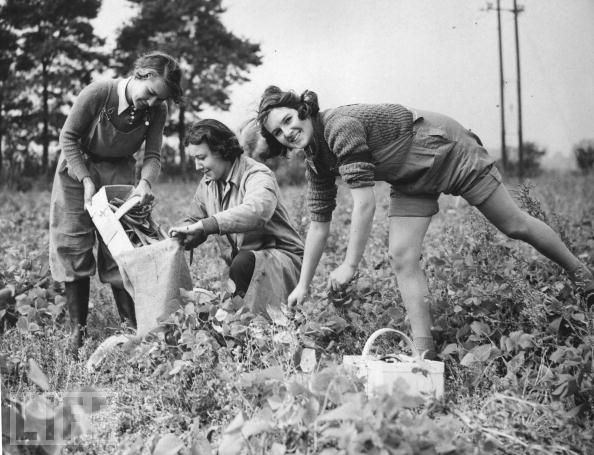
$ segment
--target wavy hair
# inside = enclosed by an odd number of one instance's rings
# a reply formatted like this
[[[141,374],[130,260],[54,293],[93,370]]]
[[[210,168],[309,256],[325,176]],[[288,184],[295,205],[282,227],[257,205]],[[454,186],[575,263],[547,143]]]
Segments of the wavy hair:
[[[226,161],[232,162],[243,153],[243,149],[240,145],[237,136],[223,123],[214,119],[205,119],[192,123],[189,127],[184,141],[185,147],[192,144],[197,145],[202,143],[206,143],[213,154],[217,154]]]
[[[182,73],[179,64],[175,58],[165,53],[156,51],[145,54],[139,57],[135,62],[132,74],[136,79],[144,79],[152,75],[156,75],[162,77],[171,93],[170,98],[177,104],[181,102],[183,93],[181,85]]]
[[[286,156],[287,152],[287,148],[278,142],[271,133],[267,131],[264,125],[271,111],[276,108],[286,107],[297,110],[299,119],[303,120],[317,115],[319,111],[319,107],[317,93],[306,89],[300,96],[291,90],[287,91],[283,91],[278,87],[272,85],[266,88],[261,98],[258,110],[257,119],[260,126],[260,133],[265,139],[268,146],[268,157],[281,156]]]

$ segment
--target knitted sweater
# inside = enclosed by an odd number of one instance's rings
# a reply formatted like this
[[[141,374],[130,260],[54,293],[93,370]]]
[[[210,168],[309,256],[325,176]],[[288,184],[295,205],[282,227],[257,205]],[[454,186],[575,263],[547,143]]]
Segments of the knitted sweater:
[[[141,145],[145,141],[145,151],[141,177],[153,183],[160,171],[160,159],[164,124],[167,116],[167,104],[163,103],[150,108],[146,117],[140,115],[133,125],[127,125],[127,113],[117,114],[119,100],[117,92],[118,79],[95,81],[82,90],[73,105],[60,134],[60,147],[71,171],[80,181],[89,174],[84,155],[91,154],[101,157],[124,157],[131,156],[140,149]],[[149,120],[149,125],[145,126],[145,118]]]
[[[413,114],[403,106],[395,104],[354,104],[324,111],[313,118],[314,132],[313,142],[306,151],[306,176],[308,183],[307,201],[312,221],[330,222],[335,207],[337,190],[335,180],[336,176],[341,176],[343,181],[351,188],[373,186],[376,179],[376,164],[383,160],[374,154],[392,143],[403,142],[397,153],[407,153],[412,135]]]

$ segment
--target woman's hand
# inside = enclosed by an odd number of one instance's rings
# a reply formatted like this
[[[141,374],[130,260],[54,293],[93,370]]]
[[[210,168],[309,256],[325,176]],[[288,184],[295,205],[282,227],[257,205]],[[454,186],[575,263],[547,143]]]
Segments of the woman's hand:
[[[84,206],[87,207],[92,205],[92,198],[93,196],[96,192],[96,187],[93,181],[90,177],[86,176],[88,177],[83,178],[82,184],[83,182],[84,196]]]
[[[296,287],[290,294],[287,301],[289,308],[293,308],[297,306],[301,306],[305,300],[307,296],[308,292],[307,286],[301,285],[303,284],[298,283]]]
[[[151,203],[154,199],[154,195],[153,195],[150,183],[145,179],[141,179],[137,185],[132,192],[131,196],[137,195],[141,197],[139,203],[141,205]]]
[[[328,289],[335,291],[339,291],[346,287],[351,280],[355,277],[356,272],[357,268],[344,262],[332,272],[331,271],[328,281]]]
[[[176,239],[187,251],[194,248],[205,242],[208,236],[204,231],[203,226],[201,221],[196,222],[196,223],[177,226],[170,228],[168,232],[169,236]]]

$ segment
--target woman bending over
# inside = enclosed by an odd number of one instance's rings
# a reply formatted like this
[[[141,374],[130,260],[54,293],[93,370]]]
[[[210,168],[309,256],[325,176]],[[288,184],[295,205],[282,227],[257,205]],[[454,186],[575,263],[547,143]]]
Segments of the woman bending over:
[[[441,193],[460,195],[477,208],[489,221],[510,238],[523,240],[565,269],[590,304],[594,301],[594,278],[590,270],[571,253],[558,236],[548,225],[521,210],[501,182],[501,177],[478,137],[451,118],[441,114],[413,109],[396,104],[356,104],[320,111],[316,94],[308,90],[301,95],[271,86],[264,92],[259,106],[258,119],[271,155],[283,155],[290,149],[304,149],[306,154],[307,199],[311,217],[300,280],[288,299],[290,305],[301,304],[305,298],[328,237],[337,191],[335,180],[338,175],[350,189],[353,201],[349,241],[343,262],[329,275],[328,284],[331,289],[340,289],[353,279],[370,233],[376,204],[374,181],[386,181],[391,185],[389,215],[389,252],[401,295],[408,314],[415,343],[418,349],[434,357],[435,349],[430,329],[432,325],[428,284],[420,262],[422,243],[432,217],[438,210],[438,198]]]

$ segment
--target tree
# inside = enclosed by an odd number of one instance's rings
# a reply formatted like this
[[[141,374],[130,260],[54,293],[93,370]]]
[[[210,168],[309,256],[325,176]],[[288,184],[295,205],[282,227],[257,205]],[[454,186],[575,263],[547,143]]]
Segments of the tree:
[[[576,158],[576,162],[579,170],[580,170],[585,174],[591,173],[594,169],[594,139],[585,139],[576,144],[573,148],[574,154]]]
[[[225,10],[221,5],[221,0],[130,0],[140,6],[138,16],[132,19],[131,23],[122,29],[117,40],[117,47],[120,52],[117,57],[123,68],[130,68],[134,59],[143,52],[157,49],[167,52],[177,58],[182,66],[187,83],[184,88],[184,97],[186,102],[179,106],[178,119],[170,122],[170,127],[178,132],[180,157],[182,170],[185,164],[185,155],[183,140],[185,135],[186,113],[191,116],[199,113],[207,105],[225,110],[229,109],[230,103],[228,90],[231,84],[248,81],[247,73],[250,67],[261,65],[260,46],[247,40],[236,37],[222,25],[220,17]]]
[[[97,16],[102,0],[6,0],[3,16],[17,36],[18,50],[15,68],[27,82],[29,86],[29,97],[33,102],[34,110],[30,112],[21,112],[22,117],[28,119],[33,139],[42,144],[42,170],[47,173],[50,141],[57,139],[59,130],[65,118],[62,108],[67,102],[66,95],[90,82],[92,72],[102,67],[107,61],[107,57],[97,49],[104,44],[103,40],[94,34],[90,20]]]
[[[0,174],[1,176],[3,165],[3,153],[2,144],[7,128],[8,122],[6,118],[9,107],[9,101],[13,93],[11,90],[14,85],[14,80],[12,75],[16,58],[17,41],[17,37],[5,19],[5,5],[0,5]]]
[[[546,149],[533,142],[528,141],[523,143],[523,170],[522,175],[525,177],[534,177],[538,175],[542,172],[541,161],[544,156],[547,152]],[[508,167],[506,173],[508,175],[520,176],[519,168],[518,153],[518,148],[512,147],[508,149]]]

